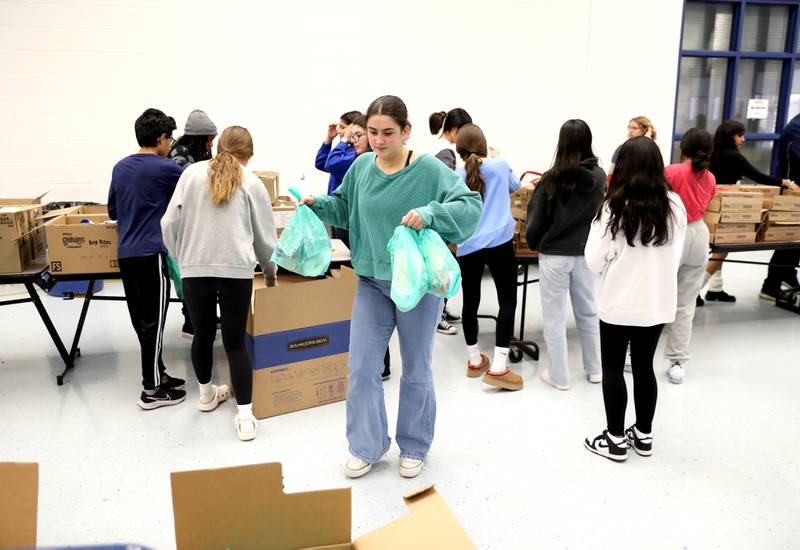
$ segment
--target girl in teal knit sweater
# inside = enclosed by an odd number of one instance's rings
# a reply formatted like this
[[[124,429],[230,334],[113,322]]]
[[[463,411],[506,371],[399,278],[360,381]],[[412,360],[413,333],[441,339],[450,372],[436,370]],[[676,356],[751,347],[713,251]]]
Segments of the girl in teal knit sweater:
[[[469,190],[460,178],[434,157],[414,154],[405,145],[411,129],[405,104],[396,96],[383,96],[372,102],[367,112],[368,140],[374,152],[360,155],[347,173],[342,184],[331,196],[321,195],[304,198],[301,203],[310,205],[323,222],[349,230],[353,265],[359,278],[353,309],[350,334],[349,385],[347,400],[347,435],[351,457],[345,466],[345,474],[352,478],[362,477],[389,450],[390,442],[381,377],[384,351],[396,326],[403,362],[396,436],[400,452],[400,474],[405,477],[418,476],[433,439],[436,410],[431,363],[434,334],[442,309],[442,299],[427,293],[413,311],[401,312],[391,300],[391,261],[386,246],[396,226],[402,224],[417,230],[428,227],[438,232],[447,242],[460,243],[467,239],[477,227],[481,211],[480,194]]]

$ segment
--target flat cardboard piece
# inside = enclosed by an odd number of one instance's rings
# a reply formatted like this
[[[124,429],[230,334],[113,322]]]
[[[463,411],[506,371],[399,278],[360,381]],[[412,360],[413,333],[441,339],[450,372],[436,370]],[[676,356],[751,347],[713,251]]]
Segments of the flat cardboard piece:
[[[710,226],[719,224],[742,223],[761,223],[767,210],[762,210],[750,212],[722,211],[706,211],[704,215],[704,221]]]
[[[103,223],[109,219],[108,214],[71,214],[56,217],[45,224],[48,247],[48,255],[51,273],[55,275],[106,273],[119,273],[118,260],[118,225]],[[89,220],[94,223],[81,223],[82,220]]]
[[[171,481],[177,550],[234,550],[291,549],[348,544],[351,537],[351,490],[347,488],[287,494],[283,491],[282,467],[279,463],[171,473]]]
[[[41,215],[36,219],[47,220],[52,219],[59,216],[64,215],[91,214],[103,214],[108,215],[108,209],[107,205],[77,205],[79,206],[68,207],[49,211]]]
[[[800,241],[800,225],[768,225],[763,227],[759,235],[759,240],[765,242],[791,242]]]
[[[776,211],[800,211],[800,196],[784,195],[779,195],[772,197],[772,203],[771,210]]]
[[[796,211],[781,211],[773,210],[769,212],[769,221],[774,222],[788,222],[800,224],[800,210]]]
[[[714,233],[711,241],[715,244],[741,244],[754,243],[756,240],[756,234],[755,230],[750,232],[724,233]]]
[[[34,548],[37,543],[38,480],[39,476],[39,466],[35,463],[0,463],[0,549],[19,548]]]
[[[759,193],[753,193],[726,191],[717,191],[714,197],[707,206],[707,211],[716,212],[760,212],[763,207],[763,195]]]
[[[271,171],[254,171],[253,173],[261,180],[267,190],[271,203],[274,203],[279,194],[279,172]]]

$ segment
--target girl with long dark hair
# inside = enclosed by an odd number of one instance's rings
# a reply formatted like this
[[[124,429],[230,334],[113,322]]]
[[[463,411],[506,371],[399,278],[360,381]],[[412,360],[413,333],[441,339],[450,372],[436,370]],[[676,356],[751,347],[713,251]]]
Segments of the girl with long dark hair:
[[[652,424],[657,400],[657,384],[653,369],[653,358],[664,324],[675,321],[677,297],[677,274],[683,247],[686,224],[686,212],[679,196],[671,191],[666,179],[660,150],[652,140],[643,136],[628,140],[622,147],[607,193],[591,226],[585,249],[586,262],[591,270],[601,276],[597,296],[600,332],[603,396],[608,427],[599,435],[585,440],[584,445],[590,451],[615,461],[626,461],[629,445],[638,454],[645,456],[652,454]],[[627,401],[627,390],[623,372],[628,344],[631,350],[636,422],[626,430],[624,426]]]

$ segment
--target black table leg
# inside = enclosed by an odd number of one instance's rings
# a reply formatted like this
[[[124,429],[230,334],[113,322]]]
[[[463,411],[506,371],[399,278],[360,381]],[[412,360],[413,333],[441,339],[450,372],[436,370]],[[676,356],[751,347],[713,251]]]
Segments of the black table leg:
[[[70,351],[70,357],[73,362],[76,358],[80,356],[80,351],[79,344],[89,306],[93,296],[93,291],[95,283],[95,279],[90,279],[88,285],[81,311],[77,328],[73,340],[72,347]]]
[[[73,358],[67,351],[49,316],[40,299],[32,282],[26,281],[24,285],[30,296],[54,343],[65,364],[65,368],[61,375],[57,375],[57,384],[62,386],[64,377],[69,370],[74,367]]]

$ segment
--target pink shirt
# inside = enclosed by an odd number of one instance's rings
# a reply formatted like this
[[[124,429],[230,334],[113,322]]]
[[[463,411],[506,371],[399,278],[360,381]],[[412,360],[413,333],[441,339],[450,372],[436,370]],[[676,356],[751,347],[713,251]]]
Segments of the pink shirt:
[[[687,223],[702,219],[708,204],[714,196],[716,181],[715,176],[708,170],[704,170],[698,173],[693,171],[690,163],[680,163],[667,166],[665,170],[665,176],[675,192],[679,195],[685,207],[687,214]]]

